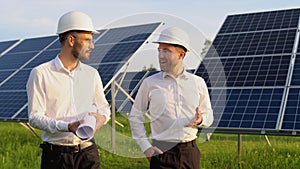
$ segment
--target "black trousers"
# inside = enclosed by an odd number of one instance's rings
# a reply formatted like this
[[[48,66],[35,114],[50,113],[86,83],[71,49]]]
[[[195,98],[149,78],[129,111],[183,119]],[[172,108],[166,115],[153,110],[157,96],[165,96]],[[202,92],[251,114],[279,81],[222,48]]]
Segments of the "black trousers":
[[[59,148],[51,149],[43,144],[43,147],[41,144],[42,150],[43,148],[41,164],[41,169],[100,169],[100,159],[98,149],[95,143],[94,144],[82,150],[79,150],[73,151],[73,149],[65,148]]]
[[[199,169],[200,167],[200,152],[198,148],[195,140],[191,141],[192,142],[174,144],[165,142],[157,141],[153,140],[153,145],[163,150],[165,152],[162,154],[160,154],[152,156],[150,163],[150,169]]]

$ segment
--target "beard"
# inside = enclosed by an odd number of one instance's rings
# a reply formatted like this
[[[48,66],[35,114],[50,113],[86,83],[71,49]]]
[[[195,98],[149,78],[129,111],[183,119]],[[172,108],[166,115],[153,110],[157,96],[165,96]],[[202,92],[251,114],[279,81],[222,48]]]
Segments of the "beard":
[[[81,61],[85,61],[89,60],[89,55],[85,52],[84,47],[80,46],[79,44],[75,43],[73,48],[71,52],[72,52],[72,54],[75,58],[80,60]]]

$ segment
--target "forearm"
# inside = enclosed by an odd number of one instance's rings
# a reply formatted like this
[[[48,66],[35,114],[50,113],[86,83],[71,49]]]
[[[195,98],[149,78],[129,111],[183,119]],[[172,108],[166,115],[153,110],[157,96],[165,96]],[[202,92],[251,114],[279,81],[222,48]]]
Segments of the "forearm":
[[[61,132],[65,132],[69,131],[68,128],[68,122],[63,121],[61,120],[57,120],[50,118],[46,116],[41,113],[33,113],[35,114],[30,114],[29,119],[29,124],[33,127],[46,131],[52,133]]]
[[[129,118],[132,135],[132,137],[137,143],[140,147],[143,152],[152,146],[148,139],[146,135],[146,132],[145,127],[143,121],[144,121],[144,117],[140,115],[138,115],[132,111]]]

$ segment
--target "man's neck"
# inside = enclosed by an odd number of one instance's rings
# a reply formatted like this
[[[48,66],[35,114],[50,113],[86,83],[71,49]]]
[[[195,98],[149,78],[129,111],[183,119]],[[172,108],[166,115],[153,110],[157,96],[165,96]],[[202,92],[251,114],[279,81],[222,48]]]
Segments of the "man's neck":
[[[79,62],[79,60],[72,56],[68,55],[61,55],[63,54],[59,55],[59,58],[62,63],[64,67],[65,68],[70,71],[74,70],[77,66]]]
[[[181,66],[177,68],[175,68],[167,72],[169,74],[175,77],[176,78],[183,73],[184,69],[184,68],[185,67]]]

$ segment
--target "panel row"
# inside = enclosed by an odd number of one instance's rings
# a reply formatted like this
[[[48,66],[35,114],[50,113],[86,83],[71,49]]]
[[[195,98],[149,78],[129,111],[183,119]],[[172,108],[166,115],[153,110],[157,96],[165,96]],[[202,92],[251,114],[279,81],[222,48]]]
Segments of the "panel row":
[[[290,64],[291,55],[283,55],[281,56],[271,56],[249,57],[240,57],[224,58],[216,59],[218,58],[211,59],[207,58],[202,61],[195,74],[203,78],[206,82],[209,87],[239,87],[270,86],[272,87],[281,86],[281,87],[286,85],[287,76]]]
[[[292,29],[290,30],[286,30],[259,32],[253,32],[234,34],[221,35],[217,35],[215,39],[212,44],[212,46],[207,53],[206,57],[218,57],[235,56],[258,55],[282,54],[292,53],[296,34],[296,29]]]
[[[253,88],[251,89],[210,89],[211,100],[215,119],[212,127],[223,128],[248,129],[276,129],[277,121],[279,116],[280,110],[283,94],[284,88],[261,88],[259,89]]]
[[[225,33],[240,32],[259,31],[263,30],[276,29],[282,29],[297,28],[300,13],[300,9],[292,9],[288,10],[284,10],[274,11],[262,12],[245,14],[231,15],[226,18],[226,20],[223,25],[219,32],[219,34]]]

